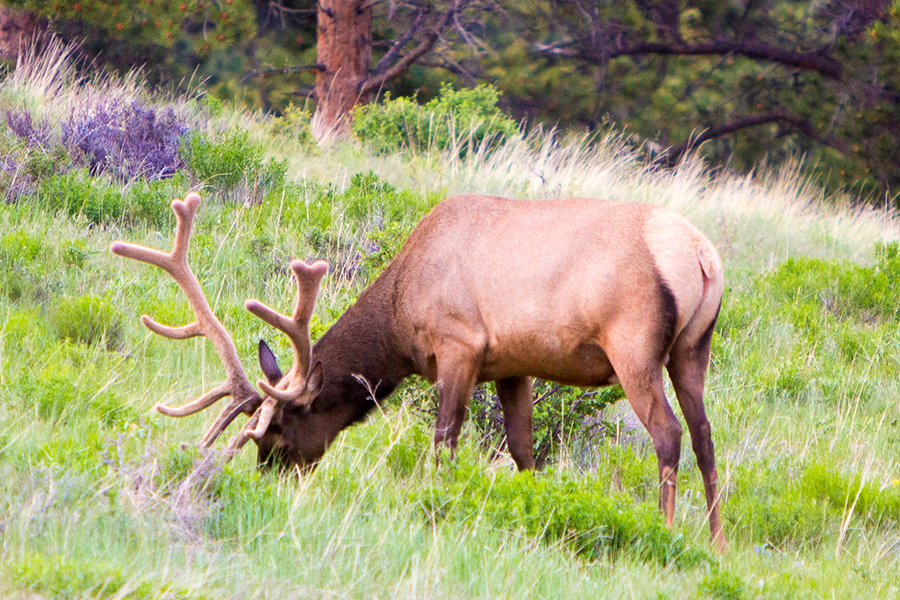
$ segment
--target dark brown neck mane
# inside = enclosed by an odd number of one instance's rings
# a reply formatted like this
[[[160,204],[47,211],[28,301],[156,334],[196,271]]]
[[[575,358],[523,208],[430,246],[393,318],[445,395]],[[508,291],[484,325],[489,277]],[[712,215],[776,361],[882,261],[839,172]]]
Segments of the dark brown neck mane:
[[[362,293],[360,297],[316,343],[312,351],[312,362],[321,361],[324,369],[324,382],[322,391],[311,407],[313,411],[325,410],[337,404],[350,405],[356,409],[352,412],[352,423],[361,419],[376,405],[371,399],[380,400],[388,396],[402,380],[413,373],[414,369],[409,360],[398,352],[393,324],[393,311],[391,297],[391,276],[385,272],[378,280]]]

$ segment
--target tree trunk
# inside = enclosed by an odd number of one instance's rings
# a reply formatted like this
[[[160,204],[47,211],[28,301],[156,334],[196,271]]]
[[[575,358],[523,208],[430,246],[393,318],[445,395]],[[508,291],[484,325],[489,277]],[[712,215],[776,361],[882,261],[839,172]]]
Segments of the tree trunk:
[[[46,31],[47,21],[32,13],[3,6],[0,6],[0,59],[15,60],[24,49],[28,47],[36,34]]]
[[[361,87],[368,77],[372,51],[372,8],[366,0],[319,0],[318,7],[317,63],[321,66],[317,74],[316,91],[317,107],[313,122],[313,130],[320,143],[326,143],[331,139],[348,137],[350,129],[350,112],[356,104],[369,101],[369,94],[360,94]]]

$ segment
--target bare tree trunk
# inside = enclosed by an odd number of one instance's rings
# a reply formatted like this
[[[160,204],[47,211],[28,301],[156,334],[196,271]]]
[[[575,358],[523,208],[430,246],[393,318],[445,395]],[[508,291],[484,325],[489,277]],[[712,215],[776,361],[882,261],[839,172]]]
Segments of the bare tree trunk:
[[[343,138],[349,136],[350,112],[355,105],[369,101],[369,93],[361,94],[362,85],[368,77],[372,52],[372,4],[366,0],[319,0],[318,7],[317,63],[321,66],[317,75],[316,90],[317,107],[313,122],[313,130],[320,143],[336,138]]]
[[[18,10],[0,5],[0,59],[15,60],[23,48],[27,48],[35,35],[45,31],[47,27],[47,21],[30,12]]]

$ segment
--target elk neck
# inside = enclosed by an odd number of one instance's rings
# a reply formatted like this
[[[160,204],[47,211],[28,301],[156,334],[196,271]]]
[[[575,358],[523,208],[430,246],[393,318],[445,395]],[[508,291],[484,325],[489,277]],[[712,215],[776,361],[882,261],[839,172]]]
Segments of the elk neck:
[[[312,406],[313,412],[331,410],[340,405],[350,409],[350,423],[360,420],[375,406],[372,397],[379,401],[388,396],[402,380],[414,372],[412,364],[398,348],[393,303],[393,276],[389,270],[380,276],[316,343],[312,350],[312,362],[322,361],[324,380],[322,390]]]

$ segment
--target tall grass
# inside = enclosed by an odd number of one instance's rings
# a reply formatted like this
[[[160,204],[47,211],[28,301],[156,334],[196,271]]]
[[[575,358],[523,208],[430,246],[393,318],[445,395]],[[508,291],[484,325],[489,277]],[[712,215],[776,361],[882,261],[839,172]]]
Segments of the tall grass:
[[[515,475],[501,449],[486,450],[470,422],[457,461],[438,465],[429,443],[435,392],[421,381],[411,381],[367,421],[343,433],[313,475],[258,473],[250,448],[189,498],[173,493],[199,454],[180,445],[198,438],[212,415],[172,420],[149,410],[158,401],[176,405],[219,382],[223,371],[205,340],[174,341],[157,338],[139,326],[136,315],[147,312],[164,321],[186,322],[190,314],[168,276],[141,265],[125,263],[105,251],[114,238],[167,247],[171,231],[139,222],[101,222],[25,202],[0,206],[0,520],[0,597],[95,598],[573,598],[892,598],[900,580],[900,401],[900,332],[896,318],[868,314],[867,284],[894,268],[877,255],[874,242],[898,239],[897,216],[826,196],[804,179],[798,164],[746,176],[710,171],[691,158],[672,170],[657,170],[619,135],[569,137],[538,129],[495,148],[463,153],[452,142],[447,150],[377,156],[352,143],[314,151],[282,135],[271,137],[268,117],[227,108],[212,115],[197,99],[177,100],[196,127],[222,131],[238,125],[274,159],[288,159],[289,189],[262,204],[242,206],[206,194],[192,245],[191,264],[249,366],[259,337],[267,337],[282,357],[288,346],[241,309],[246,296],[288,308],[293,291],[283,266],[292,257],[327,257],[338,274],[326,280],[313,323],[314,337],[336,319],[387,259],[372,248],[392,248],[442,193],[487,193],[531,199],[570,195],[663,204],[692,219],[718,245],[730,272],[706,394],[718,454],[730,551],[719,559],[709,554],[699,474],[687,443],[681,465],[676,526],[672,537],[660,537],[656,510],[656,467],[652,447],[623,402],[595,416],[598,436],[588,448],[571,438],[548,470],[531,478]],[[0,82],[0,109],[30,106],[49,118],[62,118],[79,94],[112,94],[165,104],[132,79],[78,79],[60,46],[28,58]],[[829,259],[807,264],[794,281],[781,269],[791,256]],[[860,303],[849,316],[836,309],[841,294]],[[611,531],[635,531],[614,551]],[[533,506],[555,507],[535,516]],[[842,280],[858,287],[842,293]]]

